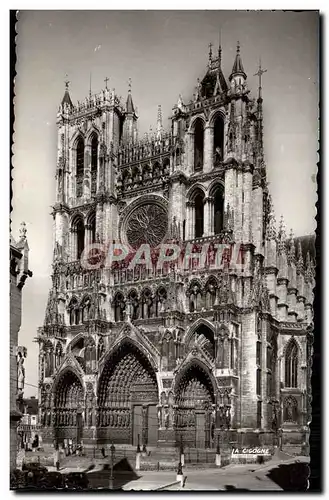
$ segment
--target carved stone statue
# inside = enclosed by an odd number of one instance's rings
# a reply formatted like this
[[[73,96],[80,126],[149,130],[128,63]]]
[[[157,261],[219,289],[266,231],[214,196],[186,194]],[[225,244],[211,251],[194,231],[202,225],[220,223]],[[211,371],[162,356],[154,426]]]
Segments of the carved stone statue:
[[[18,392],[21,394],[23,392],[25,383],[25,371],[24,362],[25,352],[18,351],[17,368],[17,384]]]

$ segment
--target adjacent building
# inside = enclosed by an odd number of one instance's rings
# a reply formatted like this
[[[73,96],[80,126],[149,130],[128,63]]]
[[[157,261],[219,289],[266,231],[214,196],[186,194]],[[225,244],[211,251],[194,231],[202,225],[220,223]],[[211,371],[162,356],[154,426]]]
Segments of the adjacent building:
[[[32,272],[28,269],[28,261],[29,249],[26,236],[26,226],[23,222],[21,226],[19,239],[17,243],[11,234],[10,240],[10,470],[16,469],[16,457],[19,444],[17,437],[17,426],[22,414],[19,409],[23,396],[25,377],[24,361],[27,353],[26,348],[18,345],[18,334],[21,326],[22,308],[22,290],[28,276],[32,276]]]

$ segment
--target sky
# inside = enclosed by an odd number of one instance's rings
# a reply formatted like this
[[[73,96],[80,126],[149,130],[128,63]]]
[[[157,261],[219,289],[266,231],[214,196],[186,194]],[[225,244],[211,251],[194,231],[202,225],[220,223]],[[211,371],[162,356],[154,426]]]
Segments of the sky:
[[[56,113],[64,92],[64,81],[68,75],[72,101],[82,100],[89,94],[90,76],[92,92],[96,93],[105,87],[104,78],[109,77],[108,85],[126,100],[129,78],[131,78],[134,104],[138,107],[140,136],[156,126],[157,108],[161,103],[165,126],[169,126],[168,119],[180,93],[185,101],[191,100],[198,79],[205,75],[210,41],[217,50],[220,32],[224,75],[228,77],[232,69],[238,39],[241,45],[241,55],[250,90],[256,96],[258,80],[256,76],[260,57],[267,71],[263,77],[264,119],[264,145],[270,191],[272,195],[277,221],[282,213],[288,230],[292,227],[296,235],[310,234],[315,230],[316,176],[318,156],[318,17],[317,12],[161,11],[20,11],[18,15],[17,60],[15,86],[15,113],[12,232],[17,237],[21,220],[26,222],[28,242],[30,247],[29,266],[33,273],[23,288],[23,319],[18,341],[27,347],[25,396],[37,395],[37,374],[38,345],[32,341],[43,323],[50,282],[52,254],[52,225],[51,208],[55,200],[55,174],[57,155]]]

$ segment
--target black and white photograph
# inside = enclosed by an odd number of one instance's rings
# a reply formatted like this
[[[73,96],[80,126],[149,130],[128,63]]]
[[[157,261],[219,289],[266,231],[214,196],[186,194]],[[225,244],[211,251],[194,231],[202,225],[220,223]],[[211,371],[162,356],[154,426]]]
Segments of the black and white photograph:
[[[320,11],[238,10],[11,10],[15,58],[13,78],[10,82],[13,111],[11,156],[10,269],[10,467],[10,489],[21,491],[224,491],[300,492],[309,490],[312,407],[312,363],[314,351],[314,302],[317,273],[317,180],[319,156]]]

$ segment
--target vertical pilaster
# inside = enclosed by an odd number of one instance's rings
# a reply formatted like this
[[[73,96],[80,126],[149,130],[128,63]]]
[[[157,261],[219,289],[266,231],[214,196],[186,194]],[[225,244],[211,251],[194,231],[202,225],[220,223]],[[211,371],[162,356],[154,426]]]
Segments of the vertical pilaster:
[[[252,190],[252,234],[253,242],[255,246],[255,253],[262,253],[262,248],[263,226],[263,188],[259,185]]]
[[[213,153],[214,135],[214,131],[213,126],[212,126],[208,124],[205,128],[204,131],[204,172],[210,172],[213,168]]]
[[[251,229],[252,225],[252,168],[248,165],[245,169],[243,176],[243,212],[244,216],[243,225],[243,236],[242,238],[244,243],[250,243],[252,240],[252,233]]]

